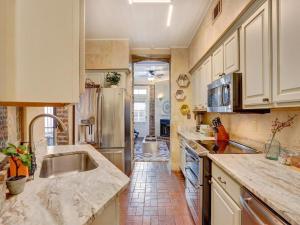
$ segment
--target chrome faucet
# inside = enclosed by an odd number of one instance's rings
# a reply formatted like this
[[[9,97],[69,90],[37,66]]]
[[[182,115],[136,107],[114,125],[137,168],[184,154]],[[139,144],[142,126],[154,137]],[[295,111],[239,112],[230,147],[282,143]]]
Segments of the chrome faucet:
[[[28,174],[32,177],[36,169],[36,163],[35,152],[35,148],[33,138],[33,127],[36,120],[43,117],[49,117],[54,119],[57,123],[57,128],[61,131],[65,131],[66,129],[65,125],[63,123],[59,118],[54,115],[50,114],[39,114],[32,119],[29,125],[29,137],[28,150],[29,152],[32,156],[30,173]]]

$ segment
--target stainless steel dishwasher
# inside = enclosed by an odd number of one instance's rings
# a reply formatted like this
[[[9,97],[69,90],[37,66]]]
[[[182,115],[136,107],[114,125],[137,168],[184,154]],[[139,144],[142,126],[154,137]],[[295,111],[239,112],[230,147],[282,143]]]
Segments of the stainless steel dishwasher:
[[[287,225],[290,224],[286,222],[278,215],[266,205],[245,188],[242,188],[240,200],[242,207],[242,225]]]

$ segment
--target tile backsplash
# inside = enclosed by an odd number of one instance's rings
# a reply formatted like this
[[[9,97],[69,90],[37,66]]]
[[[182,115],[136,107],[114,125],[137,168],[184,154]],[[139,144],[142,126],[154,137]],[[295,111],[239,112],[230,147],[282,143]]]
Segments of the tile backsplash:
[[[231,139],[238,140],[246,144],[256,143],[263,146],[266,141],[271,138],[271,128],[272,122],[277,118],[281,121],[287,121],[288,115],[292,115],[296,114],[297,116],[294,121],[294,124],[290,127],[284,128],[281,132],[276,135],[276,139],[280,142],[281,146],[286,149],[300,151],[300,108],[291,108],[289,109],[272,109],[270,113],[262,114],[228,114],[210,113],[206,113],[205,118],[205,123],[210,124],[212,119],[217,116],[220,117],[227,131],[229,131]]]

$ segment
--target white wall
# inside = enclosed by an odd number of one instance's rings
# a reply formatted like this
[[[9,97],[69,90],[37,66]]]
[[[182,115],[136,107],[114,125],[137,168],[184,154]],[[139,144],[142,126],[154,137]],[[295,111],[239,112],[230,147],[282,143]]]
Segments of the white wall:
[[[158,136],[160,135],[160,119],[170,119],[170,113],[168,114],[164,114],[162,110],[163,103],[166,101],[169,101],[170,103],[170,85],[169,80],[165,80],[167,81],[163,81],[155,83],[155,135]],[[159,101],[159,97],[162,97],[161,101],[160,99]]]

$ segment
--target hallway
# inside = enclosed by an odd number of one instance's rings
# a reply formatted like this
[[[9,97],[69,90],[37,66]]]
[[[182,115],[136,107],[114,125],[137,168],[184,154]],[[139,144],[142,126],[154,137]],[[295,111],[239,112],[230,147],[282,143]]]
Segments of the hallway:
[[[184,180],[182,175],[170,171],[166,162],[136,162],[134,170],[131,177],[131,182],[129,187],[121,196],[121,204],[120,208],[121,212],[121,225],[194,225],[192,218],[185,200],[184,191]]]

